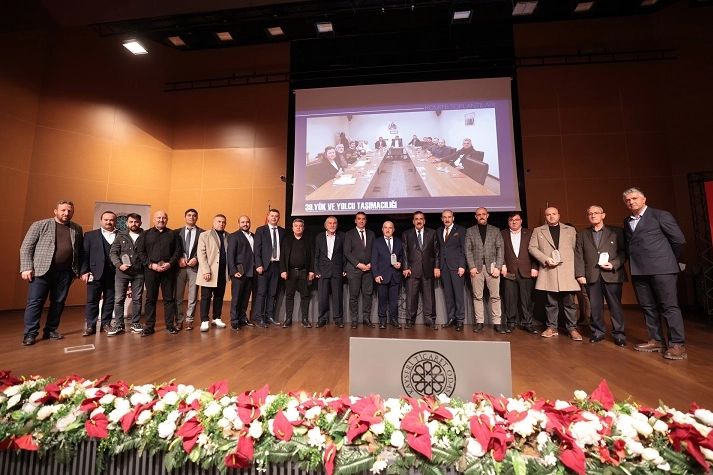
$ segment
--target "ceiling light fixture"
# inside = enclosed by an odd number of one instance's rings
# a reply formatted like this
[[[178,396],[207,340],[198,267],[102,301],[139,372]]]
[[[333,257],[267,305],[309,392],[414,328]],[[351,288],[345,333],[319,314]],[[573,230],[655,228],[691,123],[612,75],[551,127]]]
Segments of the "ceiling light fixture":
[[[528,15],[532,15],[537,6],[538,2],[536,1],[524,1],[520,2],[517,2],[513,9],[512,16],[521,16]]]
[[[577,4],[574,11],[575,13],[579,13],[588,11],[591,9],[595,2],[591,1],[589,2],[581,2]]]
[[[147,54],[149,52],[135,39],[131,39],[124,41],[123,46],[135,55]]]
[[[271,27],[265,29],[270,37],[275,37],[286,36],[284,32],[281,27],[277,26],[278,27]]]
[[[641,4],[641,7],[645,7],[652,6],[657,3],[658,0],[643,0]]]
[[[316,28],[319,34],[327,34],[334,33],[333,26],[334,25],[330,22],[317,22],[316,24]]]
[[[472,10],[469,10],[465,11],[454,11],[453,14],[452,22],[469,22],[471,18],[472,14]]]
[[[219,41],[223,43],[232,42],[234,41],[234,39],[230,33],[226,31],[227,32],[219,32],[215,33],[215,35]]]
[[[181,38],[180,36],[170,36],[172,37],[167,37],[167,41],[168,41],[175,47],[186,47],[187,45]]]

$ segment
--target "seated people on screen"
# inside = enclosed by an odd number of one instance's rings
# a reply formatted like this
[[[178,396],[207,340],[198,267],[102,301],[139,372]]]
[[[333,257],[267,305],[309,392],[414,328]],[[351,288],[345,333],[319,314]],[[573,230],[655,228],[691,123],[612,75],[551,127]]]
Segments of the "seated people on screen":
[[[307,183],[319,187],[326,183],[343,174],[343,169],[337,160],[335,147],[329,146],[325,148],[325,150],[322,159],[313,165],[310,165],[307,169]]]
[[[463,147],[455,152],[444,157],[442,161],[448,162],[450,164],[454,167],[461,170],[464,169],[467,157],[473,160],[482,161],[482,152],[479,152],[473,149],[471,139],[465,138],[462,143]]]
[[[354,163],[358,161],[361,154],[357,148],[356,142],[352,141],[349,144],[349,148],[345,151],[345,155],[347,163],[350,164]]]
[[[433,156],[439,159],[442,159],[449,155],[456,150],[452,148],[447,146],[444,139],[439,139],[435,146],[431,147],[430,151]]]
[[[436,147],[440,139],[436,137],[435,136],[432,140],[432,142],[424,149],[431,151]]]
[[[387,147],[387,143],[382,136],[379,136],[378,140],[374,142],[374,148],[375,150],[379,150]]]
[[[418,135],[413,135],[413,137],[411,141],[407,144],[410,146],[418,147],[422,145],[421,139],[420,141],[417,136]]]
[[[342,145],[345,149],[348,148],[349,144],[350,141],[345,132],[340,132],[339,136],[339,140],[336,142]]]
[[[339,164],[342,169],[346,169],[349,164],[345,151],[345,147],[342,143],[337,143],[334,147],[336,152],[336,156],[335,161]]]
[[[368,142],[364,140],[360,140],[357,146],[357,150],[362,154],[366,154],[370,152],[371,152],[371,148],[369,147]]]
[[[403,147],[403,141],[397,134],[391,141],[391,147]]]

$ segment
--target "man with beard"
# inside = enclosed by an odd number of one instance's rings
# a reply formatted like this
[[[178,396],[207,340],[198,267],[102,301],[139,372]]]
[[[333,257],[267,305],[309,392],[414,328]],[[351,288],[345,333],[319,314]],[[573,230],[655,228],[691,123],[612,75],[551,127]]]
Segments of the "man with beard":
[[[227,253],[228,267],[228,272],[231,278],[231,311],[230,318],[232,330],[239,331],[241,327],[254,326],[247,317],[247,309],[253,285],[254,269],[254,236],[250,231],[251,222],[249,216],[240,216],[239,221],[239,229],[228,236],[228,249]]]
[[[131,325],[130,329],[132,333],[141,333],[143,329],[140,323],[144,285],[144,263],[139,260],[136,248],[136,241],[143,231],[142,226],[141,215],[131,212],[127,217],[127,230],[119,232],[110,248],[110,257],[112,264],[116,267],[115,286],[114,327],[117,331],[117,334],[124,333],[124,307],[128,287],[131,286],[132,310]]]
[[[227,256],[228,245],[225,230],[227,219],[224,215],[219,214],[214,217],[212,230],[202,233],[199,239],[197,256],[199,261],[198,278],[197,282],[201,290],[201,300],[200,304],[201,320],[200,332],[208,331],[211,325],[221,329],[227,326],[221,319],[224,296],[228,277]],[[209,320],[211,305],[212,299],[212,321]]]

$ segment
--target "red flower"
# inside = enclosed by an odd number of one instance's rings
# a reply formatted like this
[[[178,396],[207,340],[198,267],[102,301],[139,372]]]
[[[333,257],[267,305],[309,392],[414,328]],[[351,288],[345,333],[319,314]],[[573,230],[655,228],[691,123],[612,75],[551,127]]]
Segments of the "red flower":
[[[334,463],[336,458],[337,452],[337,448],[334,444],[330,443],[331,444],[327,445],[323,454],[323,460],[325,468],[327,475],[332,475],[334,471]]]
[[[243,429],[239,435],[235,451],[227,455],[224,460],[227,467],[232,468],[250,468],[254,454],[254,449],[253,440],[247,434],[247,430]]]
[[[273,430],[276,437],[281,440],[286,441],[291,440],[293,433],[293,429],[292,425],[288,420],[281,409],[276,414],[273,425]]]
[[[35,443],[30,434],[26,434],[19,437],[12,436],[0,442],[0,451],[5,451],[13,448],[17,450],[37,451],[38,447]]]
[[[214,399],[218,400],[223,396],[228,394],[228,380],[222,380],[224,381],[217,382],[210,386],[206,391],[213,394]]]
[[[178,386],[171,381],[171,382],[157,388],[156,391],[159,396],[163,398],[167,393],[171,392],[175,392],[178,390]]]
[[[79,410],[83,412],[89,412],[95,409],[100,406],[99,401],[103,396],[103,394],[96,397],[85,399],[80,405]]]
[[[429,460],[432,458],[431,439],[429,431],[426,422],[423,410],[414,408],[407,414],[406,414],[401,422],[401,429],[407,432],[407,443],[412,449],[426,456]]]
[[[583,451],[575,444],[569,444],[560,448],[559,457],[564,465],[577,473],[581,475],[585,475],[585,457]]]
[[[185,451],[190,454],[197,441],[198,436],[204,431],[204,428],[195,416],[184,422],[184,424],[180,427],[176,433],[176,435],[183,438],[183,446]]]
[[[98,413],[89,419],[85,422],[85,429],[89,437],[93,437],[101,439],[106,439],[108,436],[108,426],[109,422],[106,416],[102,413]]]
[[[605,410],[610,410],[614,405],[614,398],[611,392],[608,387],[606,380],[602,380],[600,384],[592,393],[589,400],[595,401],[601,403]]]
[[[702,447],[713,451],[713,431],[709,432],[708,436],[704,438],[702,434],[693,426],[689,424],[678,423],[673,421],[669,424],[671,429],[669,435],[674,450],[681,452],[682,448],[698,462],[703,467],[707,470],[709,467],[700,449]]]

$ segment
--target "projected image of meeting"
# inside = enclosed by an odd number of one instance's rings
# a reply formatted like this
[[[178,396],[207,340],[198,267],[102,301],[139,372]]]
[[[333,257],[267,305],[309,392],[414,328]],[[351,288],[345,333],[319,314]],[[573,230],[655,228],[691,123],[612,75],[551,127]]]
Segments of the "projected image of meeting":
[[[292,214],[349,214],[359,211],[411,212],[416,210],[429,211],[472,209],[474,196],[482,206],[502,211],[519,209],[513,140],[509,78],[486,79],[422,83],[357,86],[296,91],[294,192]]]

